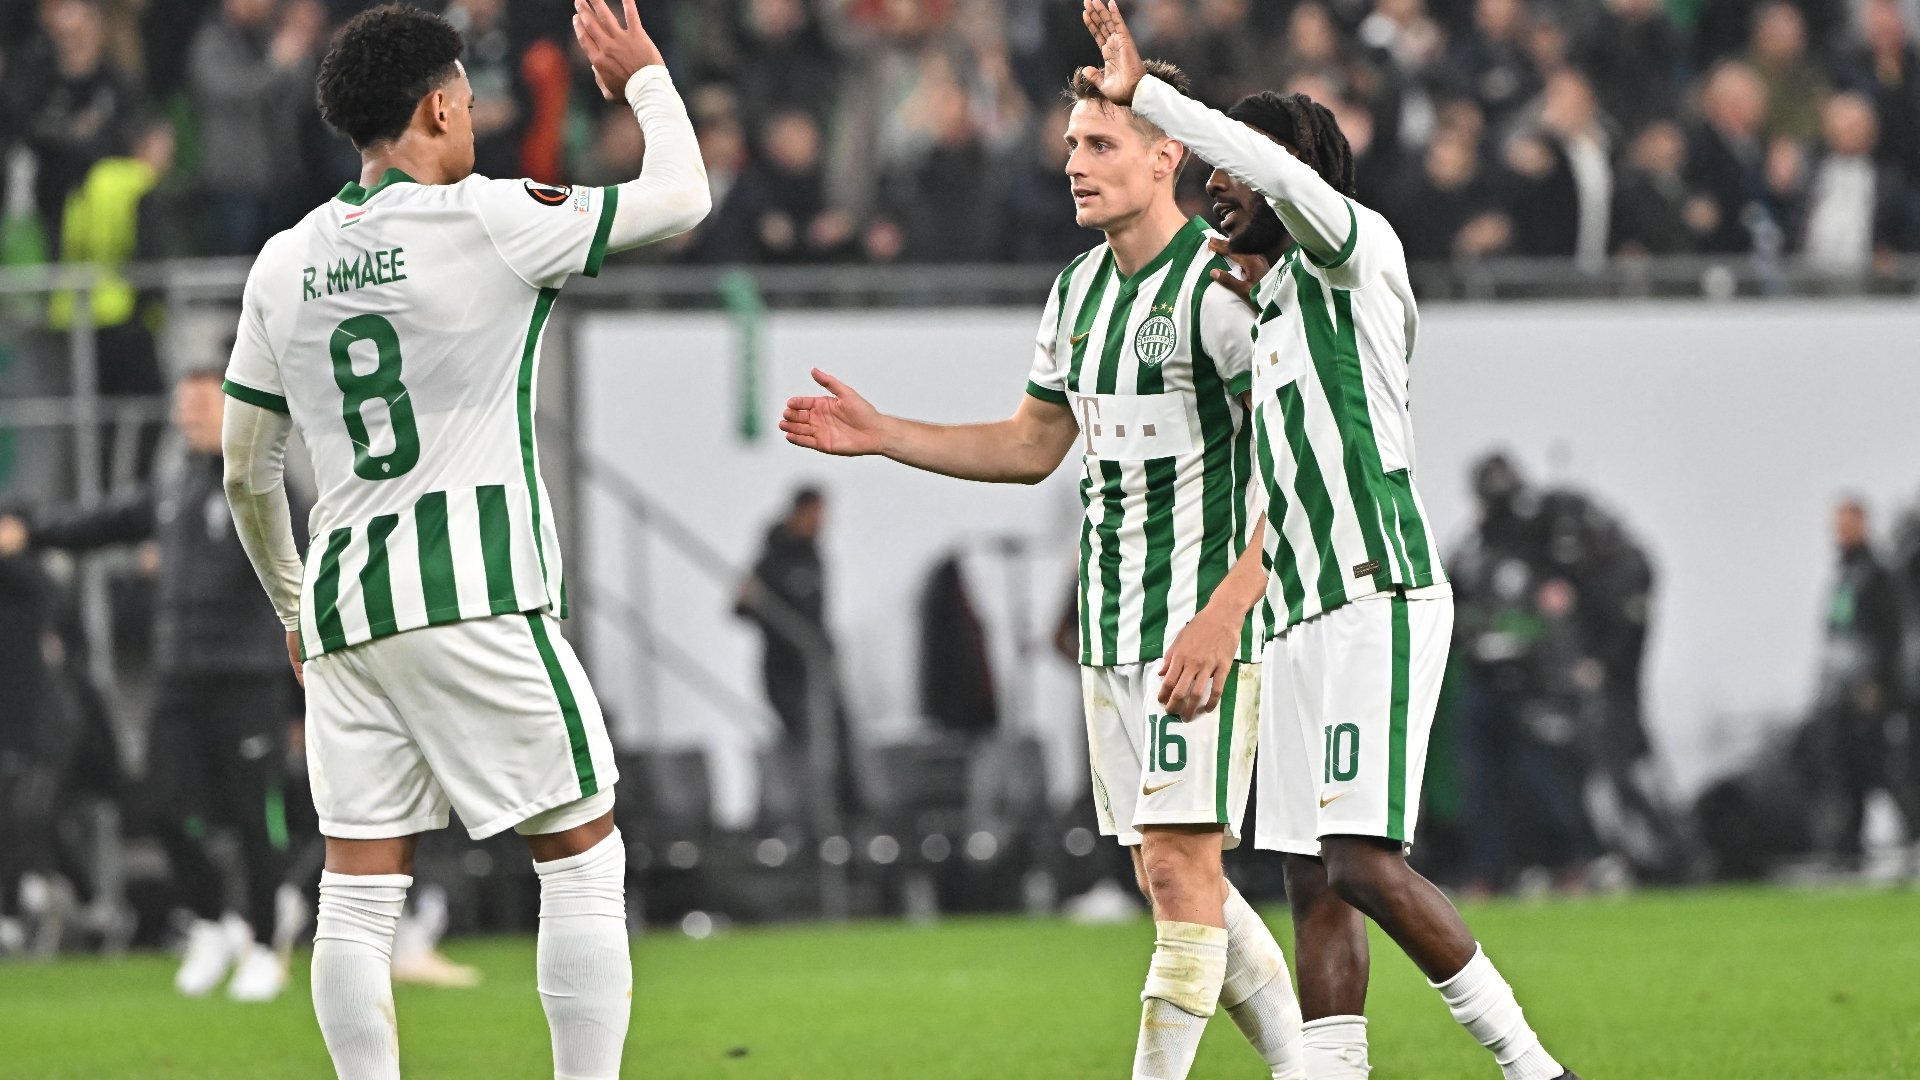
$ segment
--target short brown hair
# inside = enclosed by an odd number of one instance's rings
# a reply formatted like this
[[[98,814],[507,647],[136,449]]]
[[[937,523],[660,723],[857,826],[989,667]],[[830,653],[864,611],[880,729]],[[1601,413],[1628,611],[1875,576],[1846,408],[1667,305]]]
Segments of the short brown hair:
[[[1062,97],[1070,103],[1088,101],[1112,106],[1094,80],[1088,77],[1084,68],[1075,68]],[[1145,61],[1146,72],[1166,83],[1183,96],[1191,96],[1191,79],[1181,68],[1171,62],[1151,59]],[[1130,121],[1136,129],[1152,138],[1168,138],[1166,132],[1132,110],[1128,109]],[[1183,148],[1181,161],[1174,174],[1176,184],[1191,154]]]

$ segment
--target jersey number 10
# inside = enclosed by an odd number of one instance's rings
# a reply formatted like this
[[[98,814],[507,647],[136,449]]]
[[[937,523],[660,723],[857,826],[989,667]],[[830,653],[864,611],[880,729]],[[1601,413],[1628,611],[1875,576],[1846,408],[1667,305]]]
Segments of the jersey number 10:
[[[342,321],[332,333],[330,348],[334,378],[343,393],[343,418],[353,446],[355,475],[369,481],[391,480],[407,473],[417,464],[421,452],[418,431],[408,391],[401,380],[402,357],[396,331],[389,320],[378,314],[361,314]],[[393,435],[393,450],[375,456],[363,409],[374,400],[385,402]],[[354,372],[349,349],[361,341],[371,341],[377,349],[377,365],[365,376]]]

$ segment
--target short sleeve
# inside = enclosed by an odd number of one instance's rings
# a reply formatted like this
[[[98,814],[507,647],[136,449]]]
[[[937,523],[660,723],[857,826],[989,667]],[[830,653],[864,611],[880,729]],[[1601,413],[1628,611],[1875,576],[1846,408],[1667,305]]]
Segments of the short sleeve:
[[[1257,319],[1254,309],[1226,288],[1209,282],[1202,285],[1198,301],[1198,339],[1230,393],[1237,397],[1251,393],[1253,342]],[[1230,269],[1224,260],[1217,260],[1221,269]]]
[[[265,313],[262,308],[263,288],[259,285],[267,259],[264,253],[253,267],[243,292],[242,310],[222,388],[226,394],[238,400],[282,414],[289,414],[289,409],[278,360],[267,333]]]
[[[1066,383],[1069,358],[1059,355],[1060,325],[1065,291],[1070,278],[1071,270],[1062,273],[1049,295],[1036,336],[1033,364],[1027,386],[1027,393],[1034,398],[1062,406],[1068,403]]]
[[[597,276],[605,257],[620,194],[616,187],[549,186],[529,180],[500,180],[476,177],[470,180],[476,207],[497,252],[522,279],[539,288],[558,288],[573,274]]]

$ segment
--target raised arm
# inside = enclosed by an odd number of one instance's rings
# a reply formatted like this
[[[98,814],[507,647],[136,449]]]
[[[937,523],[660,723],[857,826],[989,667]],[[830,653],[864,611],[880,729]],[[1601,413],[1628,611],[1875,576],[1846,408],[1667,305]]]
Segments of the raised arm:
[[[640,177],[617,186],[618,199],[607,247],[617,251],[655,242],[690,230],[704,219],[711,207],[711,195],[693,126],[658,50],[640,22],[633,0],[624,0],[624,26],[602,0],[576,0],[575,32],[591,63],[602,92],[611,100],[619,87],[643,131],[645,151]]]
[[[1148,73],[1113,0],[1084,0],[1086,22],[1102,51],[1105,67],[1090,72],[1109,101],[1128,106],[1196,154],[1264,195],[1296,241],[1321,264],[1337,262],[1355,233],[1355,214],[1348,200],[1282,145],[1258,131],[1184,95]]]
[[[790,398],[780,426],[790,443],[836,456],[879,455],[933,473],[982,482],[1036,484],[1053,473],[1072,446],[1079,428],[1069,407],[1025,395],[1013,416],[997,422],[944,426],[882,414],[854,390],[818,368],[812,374],[828,395]]]

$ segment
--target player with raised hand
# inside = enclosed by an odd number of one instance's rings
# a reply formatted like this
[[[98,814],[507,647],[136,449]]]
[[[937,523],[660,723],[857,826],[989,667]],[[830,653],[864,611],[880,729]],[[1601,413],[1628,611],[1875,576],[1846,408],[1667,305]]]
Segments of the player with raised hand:
[[[1110,100],[1126,103],[1218,167],[1209,184],[1241,272],[1215,278],[1260,312],[1253,367],[1256,457],[1267,500],[1268,603],[1277,624],[1264,661],[1258,845],[1288,852],[1288,889],[1294,909],[1309,1078],[1366,1077],[1366,937],[1360,913],[1380,924],[1439,990],[1457,1021],[1492,1052],[1507,1080],[1571,1079],[1528,1025],[1512,992],[1447,899],[1405,862],[1416,821],[1429,732],[1445,667],[1452,620],[1451,589],[1435,554],[1427,515],[1414,487],[1415,461],[1408,386],[1418,318],[1401,243],[1384,217],[1354,200],[1352,152],[1329,110],[1301,95],[1253,94],[1223,114],[1194,101],[1146,69],[1114,0],[1083,0],[1085,20],[1103,54],[1104,67],[1084,72]]]
[[[610,188],[578,188],[473,176],[472,88],[460,63],[462,36],[441,17],[394,4],[354,17],[335,38],[317,74],[322,116],[362,153],[361,178],[264,246],[250,273],[226,381],[225,486],[242,542],[286,629],[290,659],[308,688],[307,751],[313,794],[326,844],[312,966],[313,1007],[342,1080],[390,1080],[400,1069],[389,960],[419,832],[444,827],[453,808],[476,839],[512,828],[526,836],[542,891],[536,967],[558,1078],[610,1080],[618,1075],[632,1000],[624,901],[625,849],[612,817],[615,764],[599,706],[558,625],[566,607],[559,544],[539,467],[534,425],[542,334],[559,289],[572,274],[596,275],[606,254],[685,232],[705,217],[711,200],[690,120],[631,0],[620,17],[601,0],[577,0],[573,26],[604,93],[625,96],[649,148],[640,177]],[[284,447],[296,427],[309,450],[318,489],[305,565],[295,550],[283,481]]]
[[[1132,1074],[1138,1080],[1186,1078],[1208,1017],[1223,1004],[1279,1078],[1301,1078],[1299,1013],[1279,947],[1261,920],[1222,874],[1221,849],[1238,843],[1251,776],[1257,723],[1256,610],[1266,592],[1246,419],[1253,312],[1209,281],[1229,264],[1209,253],[1205,222],[1183,218],[1173,193],[1188,150],[1134,113],[1105,100],[1092,80],[1074,78],[1066,170],[1080,225],[1103,231],[1106,242],[1077,258],[1058,276],[1044,307],[1026,394],[1011,419],[944,427],[884,415],[837,378],[815,371],[827,395],[790,399],[781,426],[794,444],[835,455],[881,455],[933,473],[988,482],[1037,483],[1079,444],[1083,508],[1078,581],[1080,655],[1093,778],[1102,832],[1133,848],[1138,879],[1153,908],[1157,926]],[[1161,78],[1184,83],[1176,68],[1154,64]]]

